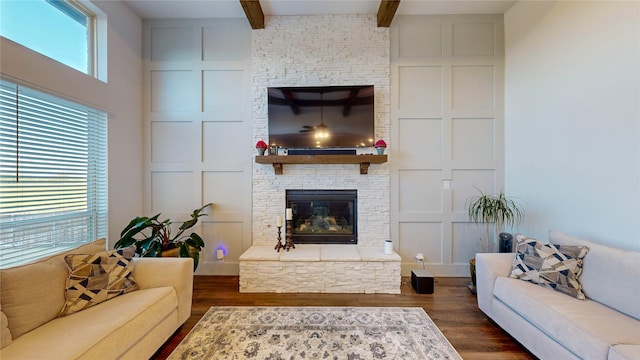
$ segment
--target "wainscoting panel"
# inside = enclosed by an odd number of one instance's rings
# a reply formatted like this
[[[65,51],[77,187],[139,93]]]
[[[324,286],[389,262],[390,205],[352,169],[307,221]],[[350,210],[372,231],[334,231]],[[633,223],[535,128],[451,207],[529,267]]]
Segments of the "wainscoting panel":
[[[425,21],[421,16],[405,16],[401,22],[394,21],[393,25],[401,35],[398,39],[398,52],[400,57],[405,58],[410,58],[414,57],[419,58],[432,57],[439,58],[443,56],[443,26],[441,22],[437,21]]]
[[[452,68],[452,108],[457,111],[473,111],[476,115],[480,112],[487,112],[492,114],[495,107],[495,83],[494,66],[487,65],[469,66],[454,65]]]
[[[437,276],[468,276],[468,261],[479,249],[478,238],[484,235],[481,228],[468,222],[466,207],[467,198],[478,194],[478,189],[488,193],[499,191],[504,183],[504,87],[503,16],[486,15],[452,16],[397,16],[391,29],[391,141],[397,148],[391,160],[391,227],[392,239],[399,241],[399,252],[403,259],[403,274],[407,275],[411,268],[415,268],[415,253],[425,253],[426,267]]]
[[[467,210],[466,204],[469,197],[480,195],[479,190],[485,191],[493,191],[496,187],[497,180],[494,169],[457,169],[452,171],[452,186],[451,190],[452,196],[452,207],[451,209],[454,214],[466,216]]]
[[[153,27],[149,28],[150,53],[151,61],[158,62],[171,62],[190,61],[194,58],[194,54],[197,49],[195,45],[194,38],[196,29],[192,26],[180,27],[165,27],[158,23],[158,27]]]
[[[163,218],[170,218],[177,225],[188,219],[192,211],[208,203],[213,203],[193,230],[202,235],[205,243],[197,273],[204,275],[229,275],[238,273],[238,258],[251,244],[251,161],[254,152],[251,136],[250,68],[251,30],[244,19],[176,20],[148,20],[143,23],[144,92],[145,102],[145,162],[146,178],[145,215],[153,215],[160,212]],[[225,248],[225,260],[217,259],[215,249]]]
[[[213,166],[219,167],[226,170],[230,166],[235,166],[243,161],[243,155],[246,151],[243,147],[244,143],[241,137],[243,133],[245,125],[242,121],[202,121],[202,130],[203,138],[207,140],[203,142],[202,161]]]
[[[399,88],[398,101],[398,106],[403,109],[403,115],[410,117],[414,116],[419,117],[440,117],[442,113],[443,101],[443,95],[442,86],[443,80],[442,66],[402,66],[398,68],[399,83],[403,85]]]
[[[148,216],[154,215],[157,213],[163,213],[165,217],[172,217],[167,213],[179,213],[183,212],[187,214],[193,210],[192,201],[194,188],[192,186],[193,173],[185,171],[159,171],[157,172],[152,172],[150,185],[152,197],[150,210]]]
[[[441,186],[442,178],[442,171],[437,169],[420,169],[418,170],[400,170],[398,174],[399,178],[399,211],[403,213],[418,212],[432,212],[441,213],[443,210],[443,203]]]
[[[151,72],[150,76],[149,91],[151,96],[150,103],[151,112],[163,113],[192,112],[196,111],[200,103],[200,97],[193,97],[194,86],[197,86],[197,73],[189,70],[157,70]]]
[[[496,54],[495,47],[494,35],[496,31],[496,24],[491,22],[475,22],[471,23],[461,22],[452,23],[452,55],[456,57],[473,56],[493,56]]]
[[[222,120],[241,120],[246,113],[246,108],[247,100],[246,96],[247,90],[242,86],[245,73],[241,68],[237,70],[211,70],[203,71],[203,111],[207,114],[206,119],[211,121]]]
[[[443,230],[441,222],[403,222],[399,224],[399,253],[403,259],[411,260],[415,265],[415,253],[424,253],[425,264],[442,264],[448,261],[443,255]]]
[[[431,167],[442,160],[443,141],[442,137],[443,127],[443,123],[442,119],[397,118],[398,126],[398,132],[397,155],[398,167],[404,169],[409,169]]]
[[[451,149],[452,160],[459,162],[467,162],[476,164],[489,163],[495,160],[496,156],[495,151],[495,131],[494,118],[488,119],[452,119],[452,151]]]
[[[184,146],[180,147],[170,146],[173,144],[189,144],[194,137],[194,124],[190,122],[164,121],[155,121],[151,123],[151,162],[171,163],[176,162],[190,162],[194,160],[194,153],[191,146]]]

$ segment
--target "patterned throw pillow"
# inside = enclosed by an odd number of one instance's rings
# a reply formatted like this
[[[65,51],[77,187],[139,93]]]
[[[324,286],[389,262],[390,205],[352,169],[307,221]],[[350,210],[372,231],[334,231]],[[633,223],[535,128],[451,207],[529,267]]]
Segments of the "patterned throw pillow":
[[[590,249],[584,246],[570,246],[546,244],[534,239],[528,238],[521,234],[517,234],[516,256],[515,256],[510,277],[532,282],[582,300],[586,298],[582,290],[582,286],[579,281],[583,266],[583,259]]]
[[[133,266],[132,258],[135,252],[135,245],[125,248],[91,255],[87,254],[75,254],[65,256],[65,261],[70,271],[66,284],[65,294],[66,302],[59,316],[65,316],[85,309],[123,294],[136,290],[138,286],[132,276]]]

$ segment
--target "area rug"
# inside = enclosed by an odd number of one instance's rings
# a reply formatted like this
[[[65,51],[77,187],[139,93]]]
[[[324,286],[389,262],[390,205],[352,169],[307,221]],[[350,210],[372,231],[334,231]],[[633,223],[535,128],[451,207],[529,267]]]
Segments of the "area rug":
[[[170,355],[168,359],[252,359],[285,360],[300,359],[343,359],[350,360],[385,359],[462,359],[422,308],[374,307],[212,307]]]

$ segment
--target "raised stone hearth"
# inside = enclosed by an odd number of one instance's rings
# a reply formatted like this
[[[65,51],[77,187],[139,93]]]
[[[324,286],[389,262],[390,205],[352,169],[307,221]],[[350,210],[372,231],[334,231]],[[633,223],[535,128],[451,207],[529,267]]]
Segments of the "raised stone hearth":
[[[276,252],[272,246],[253,245],[240,258],[240,292],[303,293],[374,293],[400,294],[401,277],[401,257],[395,253],[388,255],[384,254],[382,247],[375,247],[351,245],[297,245],[294,250]]]

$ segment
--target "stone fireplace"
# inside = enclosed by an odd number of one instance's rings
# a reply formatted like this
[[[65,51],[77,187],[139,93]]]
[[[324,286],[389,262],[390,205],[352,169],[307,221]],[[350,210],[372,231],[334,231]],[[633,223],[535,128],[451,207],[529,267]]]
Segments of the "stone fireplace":
[[[295,244],[357,244],[357,190],[286,190],[286,207],[292,209],[292,236]]]
[[[374,84],[375,138],[390,140],[389,102],[389,81],[390,73],[389,46],[389,28],[377,28],[376,15],[322,15],[317,16],[278,16],[270,17],[265,29],[253,32],[252,57],[253,125],[254,143],[260,140],[268,141],[268,87],[279,86],[324,86]],[[252,220],[252,245],[276,245],[276,236],[275,222],[278,215],[284,216],[287,190],[356,190],[358,214],[354,224],[358,245],[384,248],[384,240],[390,239],[390,180],[388,163],[371,165],[367,175],[361,175],[357,164],[289,164],[283,167],[283,175],[275,175],[273,166],[253,162]],[[376,151],[372,148],[358,148],[357,154],[370,154]]]
[[[275,174],[273,165],[254,163],[252,185],[252,245],[240,258],[240,292],[327,292],[350,293],[400,293],[400,256],[383,254],[384,241],[390,238],[390,173],[388,163],[372,165],[366,174],[360,174],[359,164],[287,164],[281,175]],[[268,139],[267,88],[275,86],[328,86],[374,84],[375,134],[377,139],[390,139],[389,102],[389,28],[377,28],[376,15],[322,15],[318,16],[278,16],[270,17],[264,30],[253,31],[252,55],[253,127],[254,142]],[[339,219],[346,218],[340,226],[353,228],[353,243],[350,235],[332,243],[313,244],[318,238],[296,241],[296,248],[289,251],[274,251],[277,240],[276,217],[284,215],[288,205],[287,190],[331,191],[356,191],[357,197],[350,202],[342,200],[343,207],[354,209],[352,221],[348,210],[337,210],[325,199],[298,208],[300,225],[307,224],[306,230],[320,227],[325,232],[337,232]],[[374,148],[358,148],[357,155],[374,153]]]

